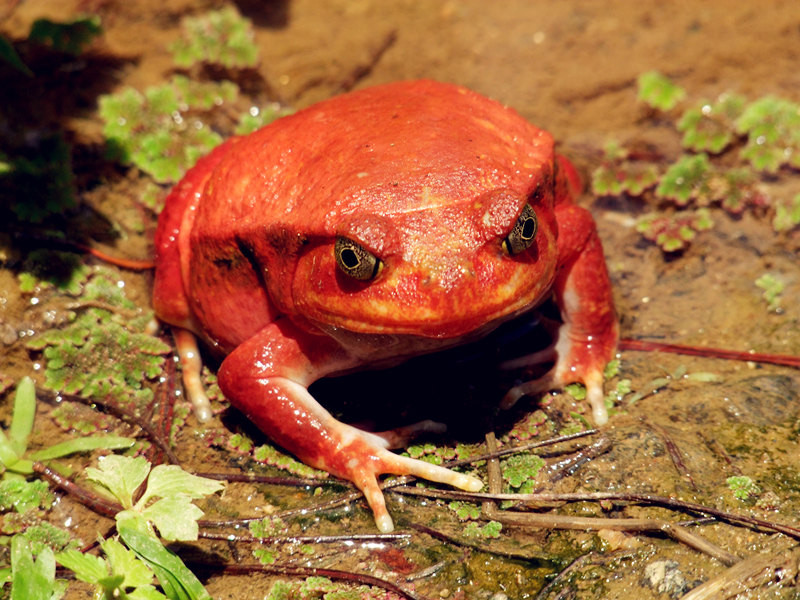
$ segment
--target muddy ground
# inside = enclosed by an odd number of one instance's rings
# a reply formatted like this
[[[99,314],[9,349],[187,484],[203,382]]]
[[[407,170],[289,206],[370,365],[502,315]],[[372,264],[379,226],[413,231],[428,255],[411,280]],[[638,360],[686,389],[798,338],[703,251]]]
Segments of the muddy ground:
[[[281,2],[243,0],[235,4],[254,24],[261,55],[251,93],[299,108],[341,92],[400,79],[429,78],[462,84],[510,105],[534,123],[549,130],[586,178],[601,163],[603,145],[612,138],[670,160],[680,151],[673,117],[657,115],[636,100],[636,78],[655,68],[685,88],[692,99],[713,98],[729,90],[753,99],[772,94],[800,101],[800,5],[796,2],[581,1],[541,2],[524,1],[300,0]],[[673,497],[797,527],[800,513],[797,433],[800,429],[800,374],[792,368],[669,355],[622,352],[622,374],[636,390],[679,369],[691,373],[714,373],[715,382],[682,379],[617,411],[603,431],[612,448],[551,488],[563,492],[634,492]],[[593,211],[603,240],[624,337],[800,356],[800,282],[798,229],[777,235],[762,210],[735,216],[714,212],[715,228],[700,235],[684,253],[667,254],[636,232],[633,225],[644,209],[637,199],[594,198],[587,194],[580,201]],[[556,533],[507,525],[500,540],[478,542],[479,549],[415,533],[410,545],[329,549],[292,564],[367,572],[395,582],[426,598],[677,598],[727,570],[723,562],[661,534]],[[180,17],[216,9],[225,3],[172,0],[6,0],[0,11],[0,32],[19,42],[37,17],[66,20],[86,11],[101,16],[104,33],[89,49],[87,62],[72,61],[55,97],[41,102],[40,126],[63,128],[73,146],[79,198],[86,203],[98,198],[105,218],[113,223],[115,193],[127,208],[142,178],[121,167],[99,166],[97,147],[102,145],[102,124],[97,115],[97,96],[131,86],[140,89],[163,82],[174,70],[166,46],[178,36]],[[786,537],[712,521],[692,529],[742,560],[760,553],[787,558],[780,573],[742,583],[733,593],[714,597],[795,598],[799,559],[786,549]],[[5,235],[0,310],[4,333],[0,369],[8,382],[34,372],[39,356],[25,348],[25,331],[39,327],[41,315],[18,288],[19,246]],[[178,454],[187,467],[207,471],[249,467],[207,444],[191,419],[181,433]],[[206,570],[203,579],[214,598],[264,598],[274,575],[223,575]],[[459,526],[443,503],[390,500],[402,532],[416,520],[457,532]],[[265,499],[286,506],[275,490],[234,483],[222,502],[230,515],[258,514]],[[565,510],[576,516],[657,517],[679,522],[698,515],[637,506],[611,510],[586,502]],[[142,232],[121,239],[111,248],[132,257],[149,255],[155,216],[147,212]],[[319,526],[326,534],[373,531],[364,507],[357,503],[353,512]],[[88,541],[111,525],[87,509],[74,509],[71,529]],[[769,272],[784,282],[780,309],[770,311],[754,281]],[[150,276],[119,271],[130,295],[141,307],[149,304]],[[733,497],[725,478],[749,475],[761,488],[758,496],[742,502]],[[792,196],[800,191],[800,176],[785,168],[767,181],[775,192]],[[201,556],[253,563],[248,547],[236,548],[220,542]],[[545,409],[556,420],[584,408],[564,394],[552,398]],[[440,562],[444,567],[410,583],[404,578]],[[236,417],[228,415],[212,427],[236,429]],[[314,503],[311,495],[292,491],[295,502]],[[36,428],[49,432],[45,409]],[[513,425],[502,419],[498,436]],[[63,81],[78,81],[68,95]],[[2,95],[21,93],[6,85]],[[314,523],[300,527],[314,533]]]

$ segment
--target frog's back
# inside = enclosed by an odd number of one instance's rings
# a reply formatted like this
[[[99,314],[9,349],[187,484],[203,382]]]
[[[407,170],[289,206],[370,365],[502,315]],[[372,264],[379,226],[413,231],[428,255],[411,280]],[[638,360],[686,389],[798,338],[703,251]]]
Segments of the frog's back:
[[[500,187],[525,189],[552,160],[553,143],[550,135],[527,122],[514,111],[462,87],[430,81],[412,81],[379,86],[332,98],[278,121],[244,138],[238,148],[221,161],[206,189],[198,220],[206,234],[239,236],[247,228],[263,228],[267,222],[283,224],[289,230],[297,228],[311,235],[332,235],[340,216],[363,211],[390,213],[417,210],[431,197],[457,202],[471,199],[475,190]]]

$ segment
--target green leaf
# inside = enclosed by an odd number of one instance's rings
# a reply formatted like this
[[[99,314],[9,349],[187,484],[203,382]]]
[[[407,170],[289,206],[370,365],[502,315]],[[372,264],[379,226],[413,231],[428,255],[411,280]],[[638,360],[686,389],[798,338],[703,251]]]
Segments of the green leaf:
[[[11,541],[11,552],[12,582],[10,600],[51,600],[55,589],[55,559],[52,550],[45,546],[39,553],[38,557],[34,561],[29,541],[21,535],[15,535]]]
[[[147,488],[144,494],[136,506],[146,506],[149,500],[158,497],[163,498],[180,495],[190,498],[201,498],[214,493],[224,488],[224,484],[218,481],[192,475],[176,465],[158,465],[152,469],[148,482]]]
[[[154,574],[150,568],[142,561],[138,558],[134,552],[126,548],[116,538],[110,538],[101,542],[101,546],[107,557],[113,574],[117,574],[125,576],[120,586],[124,588],[133,587],[148,586],[153,584]]]
[[[98,556],[80,552],[74,549],[69,549],[59,553],[55,557],[58,563],[70,570],[75,574],[76,578],[87,583],[96,584],[102,579],[109,575],[108,565],[104,559]]]
[[[168,598],[174,599],[205,600],[211,600],[211,596],[196,577],[186,566],[177,555],[165,548],[156,537],[142,529],[142,525],[130,520],[126,520],[117,524],[119,534],[128,547],[154,571]]]
[[[202,510],[191,502],[190,498],[186,496],[176,496],[172,495],[161,499],[145,509],[141,513],[144,518],[154,523],[162,538],[169,540],[191,541],[198,539],[198,527],[197,520],[204,515]]]
[[[685,206],[693,199],[709,193],[708,186],[708,178],[712,168],[711,164],[706,154],[701,153],[696,155],[686,155],[669,167],[656,189],[656,196],[674,201],[679,206]]]
[[[25,376],[20,380],[15,393],[14,408],[12,420],[8,433],[10,442],[16,454],[21,457],[24,454],[27,447],[28,438],[33,427],[36,407],[36,395],[33,380],[29,377]]]
[[[150,463],[143,457],[131,457],[115,455],[102,456],[98,461],[99,469],[88,467],[85,472],[88,478],[106,487],[117,499],[124,508],[131,508],[133,504],[133,494],[146,478],[150,470]]]
[[[107,435],[99,435],[95,436],[88,436],[74,439],[63,442],[30,454],[28,457],[32,460],[37,461],[44,461],[69,455],[70,454],[81,452],[87,452],[98,449],[114,450],[131,448],[136,442],[136,439],[124,437]]]

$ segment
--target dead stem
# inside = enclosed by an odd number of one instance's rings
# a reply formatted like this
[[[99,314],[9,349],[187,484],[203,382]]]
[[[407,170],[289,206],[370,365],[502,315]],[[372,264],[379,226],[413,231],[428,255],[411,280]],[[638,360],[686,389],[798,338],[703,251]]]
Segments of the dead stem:
[[[733,597],[762,586],[773,585],[795,581],[800,567],[800,547],[789,540],[781,540],[776,549],[767,554],[760,554],[744,559],[714,578],[695,588],[683,596],[680,600],[722,600]]]
[[[654,423],[646,422],[646,425],[658,435],[661,437],[667,451],[674,466],[680,475],[688,480],[691,487],[694,491],[699,491],[689,470],[683,461],[682,455],[680,450],[667,431],[661,426]]]
[[[78,485],[54,471],[42,463],[38,462],[33,462],[33,471],[49,481],[54,486],[63,490],[75,498],[83,505],[101,514],[112,518],[119,512],[123,510],[122,506],[114,502],[108,500]]]
[[[403,486],[395,489],[395,491],[410,495],[477,502],[487,500],[523,502],[530,506],[552,506],[556,503],[577,502],[590,502],[603,500],[658,505],[678,511],[688,512],[707,515],[726,522],[778,532],[800,540],[800,529],[786,525],[744,515],[735,514],[698,504],[650,494],[596,492],[592,493],[573,493],[557,494],[553,493],[507,494],[473,493],[454,490],[440,490],[421,488],[412,488]]]
[[[259,538],[252,535],[239,535],[199,531],[199,537],[205,539],[250,543],[267,544],[319,544],[365,542],[387,542],[408,541],[411,536],[407,533],[369,534],[336,535],[330,536],[270,536]]]
[[[170,447],[167,441],[163,439],[147,421],[132,413],[112,402],[108,402],[95,398],[87,398],[80,396],[69,394],[57,393],[46,390],[37,390],[37,396],[41,397],[51,402],[57,402],[56,398],[59,397],[64,400],[81,403],[89,406],[98,405],[104,410],[112,414],[121,420],[137,427],[143,432],[147,439],[161,450],[171,464],[179,464],[179,460]]]

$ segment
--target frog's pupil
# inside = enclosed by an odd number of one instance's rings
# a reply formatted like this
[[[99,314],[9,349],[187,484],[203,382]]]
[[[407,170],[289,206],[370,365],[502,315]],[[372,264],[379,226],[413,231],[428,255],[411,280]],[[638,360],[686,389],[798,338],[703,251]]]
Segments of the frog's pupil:
[[[351,249],[348,248],[341,251],[341,258],[342,262],[347,268],[352,269],[356,268],[360,263],[360,261],[356,253]]]
[[[525,240],[529,240],[532,239],[536,231],[536,224],[534,219],[529,217],[530,218],[525,219],[522,225],[521,237]]]

